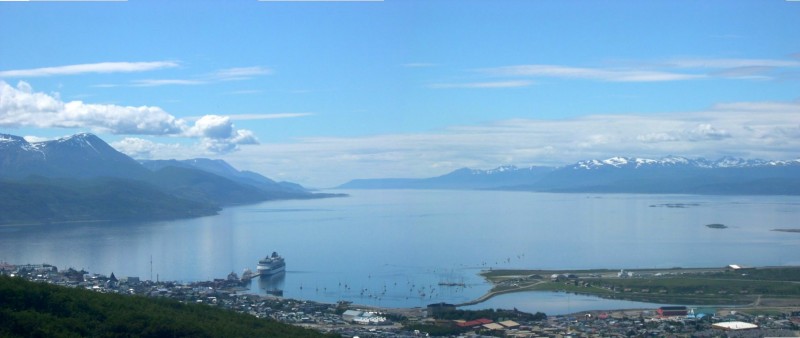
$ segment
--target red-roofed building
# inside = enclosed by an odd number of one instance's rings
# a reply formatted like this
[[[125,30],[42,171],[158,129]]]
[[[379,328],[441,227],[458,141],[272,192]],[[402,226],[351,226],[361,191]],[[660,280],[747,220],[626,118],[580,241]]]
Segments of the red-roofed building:
[[[657,311],[658,315],[662,317],[669,317],[680,316],[684,317],[688,315],[688,310],[686,306],[661,306]]]
[[[479,326],[491,323],[493,322],[492,320],[485,318],[481,318],[475,320],[459,323],[458,322],[457,326],[462,327],[472,327]]]

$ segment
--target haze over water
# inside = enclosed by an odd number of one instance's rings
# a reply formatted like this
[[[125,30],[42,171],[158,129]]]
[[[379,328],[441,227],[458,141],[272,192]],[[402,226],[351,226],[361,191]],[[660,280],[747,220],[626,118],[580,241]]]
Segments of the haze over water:
[[[554,194],[519,192],[473,191],[347,190],[351,197],[314,200],[278,201],[226,208],[217,216],[175,221],[139,223],[90,223],[0,227],[0,260],[15,263],[51,263],[61,269],[73,267],[94,273],[151,278],[151,256],[153,279],[191,281],[223,278],[232,271],[240,274],[245,267],[254,270],[258,260],[275,250],[286,258],[287,268],[286,278],[260,288],[282,288],[285,297],[330,302],[346,300],[359,304],[405,307],[420,306],[436,302],[462,303],[477,298],[490,288],[477,274],[484,268],[523,268],[546,269],[710,267],[738,264],[747,266],[800,265],[800,234],[770,231],[777,228],[797,228],[800,217],[800,197],[595,194]],[[440,286],[439,282],[465,283],[466,287]],[[723,223],[728,229],[710,229],[705,224]],[[491,307],[503,307],[503,298],[490,302]],[[263,293],[255,281],[251,289]]]

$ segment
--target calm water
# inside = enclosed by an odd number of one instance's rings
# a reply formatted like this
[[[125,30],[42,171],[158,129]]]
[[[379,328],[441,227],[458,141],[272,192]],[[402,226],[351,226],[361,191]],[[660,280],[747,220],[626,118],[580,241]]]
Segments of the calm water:
[[[257,260],[275,250],[287,259],[286,277],[251,285],[255,292],[282,288],[285,297],[331,302],[345,299],[356,303],[386,306],[420,306],[439,301],[458,303],[477,298],[490,288],[476,273],[487,268],[540,268],[545,269],[687,267],[739,265],[800,265],[800,234],[770,231],[774,228],[800,228],[800,197],[591,194],[552,194],[517,192],[453,191],[386,191],[346,191],[351,197],[316,200],[282,201],[227,208],[217,216],[177,221],[121,224],[95,223],[0,228],[0,260],[16,263],[52,263],[60,268],[73,267],[99,273],[150,278],[154,279],[188,281],[223,278],[232,271],[240,274],[245,267],[255,270]],[[483,304],[487,307],[514,307],[536,312],[540,294],[508,295]],[[729,229],[709,229],[705,224],[724,223]],[[465,283],[466,287],[438,286],[439,282]],[[559,301],[559,294],[550,294],[550,301]]]

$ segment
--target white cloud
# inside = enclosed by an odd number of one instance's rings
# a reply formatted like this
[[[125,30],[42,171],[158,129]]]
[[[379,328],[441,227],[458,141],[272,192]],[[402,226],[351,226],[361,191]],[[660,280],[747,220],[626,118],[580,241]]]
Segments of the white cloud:
[[[246,80],[258,76],[269,75],[273,73],[271,69],[259,66],[254,66],[250,67],[245,67],[221,69],[211,73],[197,76],[193,78],[185,79],[172,78],[168,79],[144,79],[134,80],[130,82],[129,86],[136,87],[148,87],[178,85],[201,85],[215,83],[222,81],[231,81]],[[101,84],[94,87],[117,87],[123,85],[117,84]],[[253,91],[238,92],[241,93],[252,93]]]
[[[235,130],[233,134],[229,139],[231,143],[239,145],[250,144],[259,144],[259,142],[255,135],[252,131],[241,129],[237,129],[239,130]]]
[[[402,64],[402,67],[409,68],[426,68],[438,66],[436,64],[432,63],[419,62],[415,62],[413,63],[408,63]]]
[[[219,70],[214,73],[212,77],[221,80],[237,80],[248,79],[256,76],[269,75],[273,73],[272,69],[264,67],[258,66],[253,66],[251,67],[243,67],[223,69]]]
[[[118,134],[148,134],[159,135],[178,134],[185,128],[182,121],[169,114],[158,107],[140,106],[139,107],[97,104],[88,104],[81,101],[63,102],[55,96],[33,91],[29,84],[21,81],[16,88],[0,80],[0,126],[11,127],[20,127],[29,126],[45,128],[51,127],[68,128],[90,128],[97,131]]]
[[[141,80],[134,80],[132,86],[137,87],[149,87],[169,85],[196,85],[205,84],[205,81],[196,80],[178,79],[143,79]]]
[[[546,77],[568,79],[579,79],[609,82],[660,82],[694,80],[717,77],[736,79],[767,80],[777,78],[783,72],[800,67],[800,61],[775,59],[747,59],[703,58],[684,58],[657,62],[641,62],[629,67],[579,67],[560,65],[536,64],[518,65],[481,69],[482,72],[496,76],[533,77]]]
[[[600,115],[556,120],[512,119],[479,125],[450,127],[438,133],[393,134],[358,137],[317,137],[301,139],[291,143],[267,144],[245,148],[225,158],[238,166],[261,172],[265,175],[320,187],[337,185],[356,178],[399,177],[433,177],[463,167],[492,168],[502,164],[529,165],[563,165],[586,159],[619,156],[635,156],[657,158],[670,154],[691,157],[717,158],[724,156],[771,159],[798,159],[800,146],[800,103],[784,102],[741,103],[719,104],[707,110],[664,114]]]
[[[684,69],[698,69],[703,70],[711,76],[733,79],[758,80],[768,80],[786,77],[786,72],[792,69],[800,67],[800,61],[792,60],[768,59],[749,59],[699,58],[686,58],[670,60],[663,63],[665,66],[670,67]]]
[[[124,106],[108,104],[92,104],[81,101],[62,102],[57,96],[33,91],[29,83],[21,82],[15,87],[0,80],[0,127],[18,128],[23,127],[89,129],[99,133],[107,133],[125,135],[152,135],[196,138],[205,150],[225,152],[237,150],[239,145],[248,144],[257,144],[258,140],[252,132],[235,128],[229,116],[207,115],[199,119],[191,126],[187,120],[175,117],[159,107],[151,106]]]
[[[172,144],[158,143],[145,139],[133,137],[127,137],[119,141],[113,142],[110,145],[117,150],[130,156],[136,159],[150,159],[159,158],[158,156],[162,156],[161,158],[175,158],[186,154],[186,150],[180,151],[182,150],[182,146],[178,144]]]
[[[484,71],[494,75],[503,76],[524,76],[586,79],[613,82],[651,82],[670,81],[687,80],[704,78],[706,75],[698,74],[683,73],[660,71],[631,69],[612,69],[590,68],[573,67],[554,65],[518,65],[485,69]]]
[[[28,135],[30,136],[25,136],[23,137],[27,142],[32,143],[42,142],[51,140],[50,138],[37,136],[33,135]]]
[[[26,77],[39,77],[65,75],[73,75],[89,73],[123,73],[148,71],[165,68],[170,68],[179,66],[178,62],[170,61],[157,61],[155,62],[107,62],[87,64],[83,64],[27,69],[0,71],[0,77],[13,77],[17,78]]]
[[[715,128],[710,124],[705,123],[697,125],[694,129],[686,131],[688,136],[689,134],[688,140],[694,141],[707,140],[718,140],[731,137],[731,136],[727,131]]]
[[[713,58],[685,58],[681,59],[675,59],[664,62],[664,64],[671,67],[686,68],[731,68],[754,67],[800,67],[800,61],[788,60],[764,59],[735,59]]]
[[[257,114],[244,114],[228,115],[233,120],[254,120],[277,119],[290,118],[310,116],[315,115],[312,113],[299,112],[301,113],[279,113]]]
[[[196,121],[193,127],[192,127],[187,130],[187,135],[204,137],[216,139],[226,139],[231,137],[233,132],[233,126],[230,121],[230,118],[225,116],[211,115],[205,115]]]
[[[252,90],[240,90],[227,92],[226,94],[233,95],[246,95],[259,94],[263,92],[262,90],[250,89]]]
[[[441,89],[460,88],[474,88],[472,89],[481,88],[509,88],[526,87],[531,85],[533,83],[531,81],[519,80],[513,80],[511,81],[504,81],[482,82],[456,83],[444,83],[432,84],[428,86],[431,88]]]
[[[236,129],[229,116],[209,115],[205,115],[196,121],[192,127],[188,128],[185,132],[186,136],[202,138],[201,147],[211,153],[226,153],[234,150],[238,150],[239,145],[250,145],[259,143],[255,135],[249,130]]]

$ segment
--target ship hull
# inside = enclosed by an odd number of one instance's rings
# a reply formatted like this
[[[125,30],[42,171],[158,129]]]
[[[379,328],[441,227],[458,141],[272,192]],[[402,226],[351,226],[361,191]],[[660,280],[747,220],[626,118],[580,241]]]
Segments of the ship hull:
[[[267,268],[258,267],[257,271],[259,276],[264,277],[275,275],[280,273],[285,272],[285,266],[280,266],[278,267],[265,267]]]

